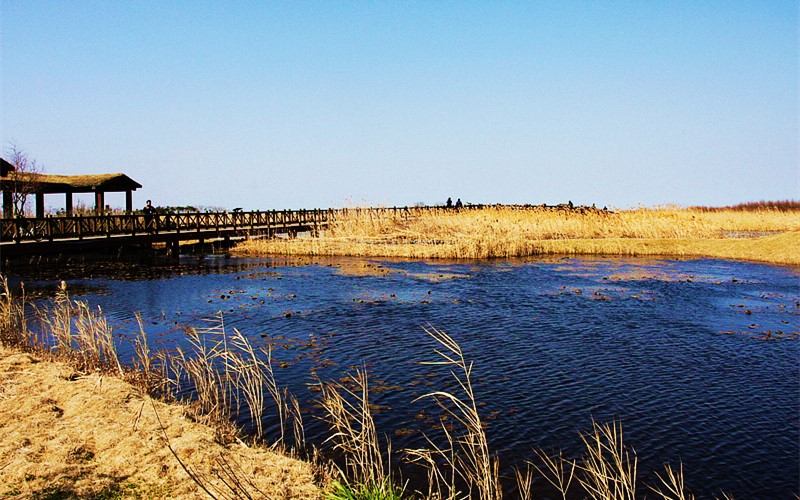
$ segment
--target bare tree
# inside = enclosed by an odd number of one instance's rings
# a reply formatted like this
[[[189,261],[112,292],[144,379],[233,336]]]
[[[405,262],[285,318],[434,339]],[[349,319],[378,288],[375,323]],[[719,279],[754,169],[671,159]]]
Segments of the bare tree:
[[[8,162],[15,167],[15,172],[9,172],[7,180],[10,188],[12,200],[14,217],[25,216],[25,209],[29,194],[33,193],[35,189],[35,182],[34,178],[43,171],[42,167],[15,143],[10,143],[7,149]]]

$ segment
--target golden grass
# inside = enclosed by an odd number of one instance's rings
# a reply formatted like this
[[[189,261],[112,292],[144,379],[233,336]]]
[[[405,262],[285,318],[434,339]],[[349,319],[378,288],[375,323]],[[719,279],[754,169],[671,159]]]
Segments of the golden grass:
[[[0,497],[14,498],[248,498],[230,490],[236,480],[257,498],[321,498],[321,490],[314,485],[313,465],[268,450],[236,443],[222,445],[215,440],[215,428],[187,419],[185,407],[155,401],[125,381],[96,372],[84,373],[65,363],[0,346],[0,426],[3,436],[0,440]],[[203,488],[191,480],[183,465],[203,484]],[[174,450],[182,465],[169,450]],[[232,479],[231,470],[235,471],[236,479]]]
[[[678,208],[640,209],[611,212],[584,208],[508,207],[500,206],[459,211],[442,209],[410,209],[407,213],[384,210],[360,210],[335,213],[328,229],[316,238],[249,240],[237,246],[233,251],[240,255],[325,255],[378,257],[470,259],[521,257],[552,254],[700,256],[800,265],[800,257],[793,250],[800,241],[800,211],[766,208],[747,211],[730,209],[714,211]]]
[[[8,346],[26,346],[29,342],[27,326],[27,319],[25,315],[24,306],[26,302],[25,292],[23,286],[20,297],[15,297],[8,286],[8,282],[5,276],[0,275],[0,344]]]
[[[356,370],[354,375],[348,376],[351,387],[339,382],[321,383],[322,395],[321,400],[332,434],[327,440],[334,443],[334,448],[342,453],[344,460],[344,468],[338,468],[342,482],[337,485],[344,490],[380,493],[379,498],[399,498],[402,494],[402,489],[394,485],[391,463],[391,444],[387,439],[385,456],[384,454],[369,403],[369,386],[367,370]],[[334,499],[340,496],[331,495]]]
[[[472,363],[467,361],[458,343],[443,331],[431,327],[425,330],[441,347],[434,350],[440,359],[422,364],[447,366],[459,390],[454,393],[441,390],[426,394],[417,399],[432,399],[442,411],[442,425],[447,445],[442,447],[426,436],[427,441],[432,448],[405,450],[411,459],[420,463],[429,470],[429,491],[426,498],[458,498],[461,494],[456,483],[463,482],[470,498],[485,500],[494,500],[502,497],[499,474],[499,460],[490,450],[484,424],[481,418],[472,384]],[[456,422],[451,430],[444,420]]]
[[[284,451],[286,418],[293,420],[296,448],[304,447],[298,402],[277,388],[268,351],[264,360],[240,332],[227,336],[221,317],[206,329],[186,331],[191,349],[174,355],[160,353],[152,357],[140,319],[139,335],[134,341],[136,370],[123,367],[118,359],[112,330],[101,310],[92,310],[86,303],[70,299],[64,282],[49,306],[33,310],[41,325],[38,335],[26,328],[24,297],[13,297],[5,279],[0,275],[0,320],[4,329],[0,341],[0,425],[5,439],[0,440],[0,496],[45,497],[101,497],[194,498],[319,498],[322,492],[315,484],[316,467],[273,451]],[[268,449],[244,445],[231,419],[233,412],[247,410],[256,423],[264,415],[267,393],[273,398],[279,412],[280,438]],[[156,402],[149,394],[171,395],[187,382],[195,395],[185,405]],[[264,430],[257,424],[256,441]],[[239,405],[233,394],[243,395]]]

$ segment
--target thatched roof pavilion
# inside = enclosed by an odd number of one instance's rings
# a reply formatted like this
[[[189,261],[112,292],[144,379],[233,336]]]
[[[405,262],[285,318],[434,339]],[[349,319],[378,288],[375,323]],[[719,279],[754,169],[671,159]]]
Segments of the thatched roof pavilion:
[[[16,169],[13,165],[4,159],[0,157],[0,177],[3,177],[7,176],[8,172],[15,171]]]
[[[64,193],[66,197],[66,210],[67,216],[72,215],[73,207],[72,193],[95,193],[95,213],[101,214],[105,206],[105,192],[126,192],[126,213],[132,213],[132,192],[143,186],[122,173],[89,175],[60,175],[19,172],[14,171],[14,166],[3,159],[0,180],[0,189],[3,193],[3,217],[11,217],[13,212],[12,201],[13,194],[22,192],[35,195],[36,205],[36,217],[44,217],[44,195]]]

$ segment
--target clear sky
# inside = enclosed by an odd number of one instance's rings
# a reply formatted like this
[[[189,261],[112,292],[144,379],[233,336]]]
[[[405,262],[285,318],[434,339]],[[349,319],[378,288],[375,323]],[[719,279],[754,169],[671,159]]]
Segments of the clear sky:
[[[800,198],[800,168],[798,164],[798,1],[546,1],[516,2],[484,1],[68,1],[2,0],[2,96],[1,137],[5,151],[12,141],[54,174],[124,172],[144,186],[134,194],[134,204],[185,205],[254,209],[334,207],[368,204],[383,206],[443,203],[448,196],[475,203],[573,203],[624,208],[641,204],[724,205],[747,201]],[[47,205],[61,206],[62,199],[47,197]]]

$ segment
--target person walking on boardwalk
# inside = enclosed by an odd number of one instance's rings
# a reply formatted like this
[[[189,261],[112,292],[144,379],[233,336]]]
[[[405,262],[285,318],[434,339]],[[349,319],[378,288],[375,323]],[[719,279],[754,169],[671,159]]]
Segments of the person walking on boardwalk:
[[[147,200],[143,212],[144,214],[145,228],[148,233],[154,232],[154,219],[156,211],[155,210],[151,203],[151,200]]]

